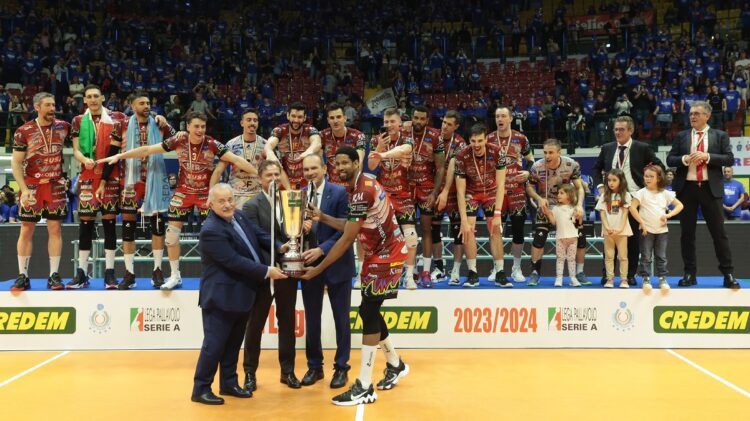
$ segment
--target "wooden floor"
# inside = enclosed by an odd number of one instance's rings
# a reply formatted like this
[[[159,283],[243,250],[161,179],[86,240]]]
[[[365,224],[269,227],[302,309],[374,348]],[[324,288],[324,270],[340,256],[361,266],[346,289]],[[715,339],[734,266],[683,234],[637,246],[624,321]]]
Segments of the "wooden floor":
[[[0,352],[0,406],[3,420],[210,420],[214,419],[379,420],[489,419],[540,420],[574,419],[579,420],[747,420],[750,406],[750,353],[746,350],[653,350],[401,350],[401,356],[411,367],[411,373],[392,390],[379,393],[375,404],[347,408],[333,406],[328,400],[338,392],[327,387],[331,372],[327,368],[325,381],[299,390],[291,390],[278,382],[279,369],[275,350],[263,351],[258,376],[259,388],[251,399],[226,398],[226,404],[217,408],[193,403],[189,400],[197,351]],[[353,351],[350,382],[359,370],[360,351]],[[305,370],[304,351],[298,351],[296,374],[301,378]],[[373,380],[382,378],[383,356],[379,353]],[[332,352],[326,350],[326,362],[331,360]]]

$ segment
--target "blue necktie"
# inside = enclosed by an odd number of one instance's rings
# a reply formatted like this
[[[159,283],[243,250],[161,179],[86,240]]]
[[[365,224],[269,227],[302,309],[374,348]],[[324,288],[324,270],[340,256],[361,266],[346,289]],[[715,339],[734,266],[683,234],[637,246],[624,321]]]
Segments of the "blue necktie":
[[[240,225],[234,217],[232,220],[232,225],[235,230],[240,236],[245,243],[247,247],[250,251],[254,260],[260,263],[260,259]]]

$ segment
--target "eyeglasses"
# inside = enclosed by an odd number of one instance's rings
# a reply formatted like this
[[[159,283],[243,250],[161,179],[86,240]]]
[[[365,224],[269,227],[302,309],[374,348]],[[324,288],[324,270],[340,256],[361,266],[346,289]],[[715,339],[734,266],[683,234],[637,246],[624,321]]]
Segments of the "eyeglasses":
[[[689,116],[691,116],[708,115],[708,113],[700,112],[691,112],[690,111]]]

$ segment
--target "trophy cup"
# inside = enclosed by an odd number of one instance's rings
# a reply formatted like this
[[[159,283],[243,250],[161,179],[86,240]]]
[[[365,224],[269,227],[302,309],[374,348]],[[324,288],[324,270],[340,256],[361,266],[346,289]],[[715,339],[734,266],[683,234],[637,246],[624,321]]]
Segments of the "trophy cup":
[[[278,191],[279,203],[281,209],[283,220],[282,228],[289,239],[289,249],[280,259],[282,270],[289,276],[293,278],[298,277],[305,273],[304,268],[304,259],[302,255],[303,233],[302,227],[305,210],[305,196],[303,192],[298,190]],[[275,208],[273,211],[275,216]]]

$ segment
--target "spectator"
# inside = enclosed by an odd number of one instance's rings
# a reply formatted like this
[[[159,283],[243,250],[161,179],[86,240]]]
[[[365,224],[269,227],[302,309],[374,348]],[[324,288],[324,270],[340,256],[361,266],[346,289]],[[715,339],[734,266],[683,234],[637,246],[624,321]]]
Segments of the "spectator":
[[[739,181],[733,179],[733,167],[724,167],[723,171],[724,177],[724,185],[723,208],[726,219],[731,220],[740,219],[742,210],[741,207],[745,199],[745,192],[744,185]]]
[[[615,115],[619,116],[626,115],[631,115],[631,109],[633,108],[633,104],[630,101],[626,93],[618,98],[614,105],[614,111]]]
[[[709,126],[720,130],[723,129],[723,118],[727,108],[726,100],[724,94],[721,93],[716,85],[710,87],[710,93],[708,94],[706,99],[713,109],[709,122]]]
[[[658,138],[666,143],[668,142],[667,135],[671,130],[674,112],[676,111],[676,103],[673,97],[668,92],[666,89],[662,89],[655,108],[653,114],[655,116],[657,124],[660,130]]]
[[[209,105],[203,97],[203,93],[197,92],[194,94],[195,98],[192,102],[185,115],[190,112],[193,112],[206,115],[213,119],[216,119],[215,115],[212,113]]]
[[[68,87],[68,91],[74,100],[76,110],[82,110],[83,104],[84,84],[80,82],[79,77],[74,75]]]

